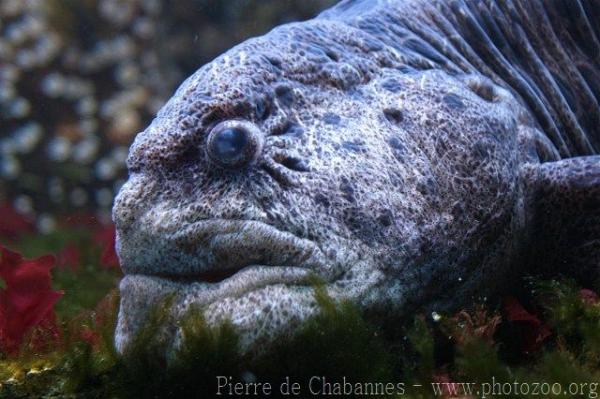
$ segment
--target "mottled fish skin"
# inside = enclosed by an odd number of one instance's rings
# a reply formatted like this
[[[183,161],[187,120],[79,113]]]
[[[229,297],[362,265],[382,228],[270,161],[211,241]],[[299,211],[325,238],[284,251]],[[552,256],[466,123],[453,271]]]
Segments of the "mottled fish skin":
[[[203,67],[185,81],[147,129],[137,136],[128,158],[130,176],[114,203],[113,215],[118,231],[118,251],[125,275],[121,285],[122,299],[116,338],[118,350],[125,351],[153,303],[166,294],[174,292],[173,321],[193,305],[201,306],[210,324],[231,320],[241,333],[243,350],[261,350],[317,311],[310,276],[319,276],[334,299],[351,299],[375,319],[416,311],[449,309],[469,303],[475,295],[492,295],[520,272],[518,260],[532,244],[532,195],[527,195],[527,178],[543,180],[529,167],[574,156],[599,154],[599,109],[598,2],[575,3],[582,13],[564,14],[555,3],[536,1],[396,1],[345,1],[310,21],[282,25],[269,33],[240,44]],[[245,166],[233,169],[216,164],[206,142],[222,123],[247,126],[256,142]],[[174,322],[163,331],[177,343],[181,335]]]

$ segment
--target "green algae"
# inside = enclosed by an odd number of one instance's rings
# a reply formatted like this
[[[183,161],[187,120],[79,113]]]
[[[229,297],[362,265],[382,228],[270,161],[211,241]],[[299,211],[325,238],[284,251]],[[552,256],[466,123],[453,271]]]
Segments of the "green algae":
[[[510,323],[499,322],[497,312],[483,308],[456,316],[447,315],[436,323],[418,315],[399,335],[401,342],[389,341],[390,335],[366,321],[357,307],[348,302],[336,302],[327,296],[322,286],[315,285],[315,295],[321,311],[291,336],[279,341],[267,352],[253,356],[239,354],[239,337],[229,323],[210,328],[203,320],[201,309],[194,308],[178,322],[183,332],[182,344],[170,360],[164,356],[164,340],[157,332],[162,324],[171,322],[167,311],[171,298],[166,298],[154,310],[125,357],[117,355],[112,341],[118,300],[114,293],[107,299],[104,307],[64,326],[64,342],[58,347],[43,354],[23,353],[20,357],[0,359],[1,397],[163,398],[174,397],[199,398],[214,397],[217,390],[217,376],[231,377],[231,381],[259,381],[276,387],[288,379],[299,383],[303,388],[301,397],[310,397],[306,388],[312,376],[325,376],[330,383],[346,380],[360,382],[403,383],[403,397],[425,398],[436,397],[429,387],[434,381],[470,381],[481,387],[493,381],[497,383],[557,384],[582,386],[600,380],[600,304],[583,301],[575,283],[550,281],[537,284],[533,302],[554,333],[537,353],[527,355],[509,354],[515,347],[507,344],[514,338],[501,329],[510,329]],[[80,339],[82,326],[96,333],[97,340],[90,342]],[[516,395],[502,397],[531,397],[540,395]],[[589,386],[586,397],[593,397]]]

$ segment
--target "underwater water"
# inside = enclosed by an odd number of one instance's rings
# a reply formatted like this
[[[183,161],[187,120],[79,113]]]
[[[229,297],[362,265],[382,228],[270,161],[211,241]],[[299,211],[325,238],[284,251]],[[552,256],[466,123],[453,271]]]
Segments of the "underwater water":
[[[595,398],[600,377],[600,301],[594,284],[583,285],[570,279],[533,276],[521,278],[498,300],[479,299],[457,312],[417,312],[378,326],[352,302],[332,300],[318,280],[312,282],[319,311],[298,330],[256,355],[243,352],[239,333],[230,324],[210,325],[194,307],[176,322],[186,336],[172,358],[164,354],[161,336],[155,333],[168,319],[168,298],[156,305],[125,356],[114,347],[119,299],[118,285],[123,277],[115,247],[115,228],[110,214],[114,199],[127,178],[126,158],[136,133],[143,131],[181,82],[201,66],[246,38],[263,34],[284,22],[307,20],[336,2],[332,0],[225,0],[0,0],[0,398],[110,398],[311,397],[330,396],[353,397],[580,397]]]

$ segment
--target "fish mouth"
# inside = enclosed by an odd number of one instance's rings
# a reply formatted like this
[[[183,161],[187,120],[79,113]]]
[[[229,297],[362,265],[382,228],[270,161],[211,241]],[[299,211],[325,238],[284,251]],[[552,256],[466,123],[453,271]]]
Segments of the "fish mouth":
[[[269,340],[270,334],[286,325],[292,326],[317,310],[314,294],[314,284],[323,282],[329,286],[343,274],[342,262],[332,248],[325,253],[320,244],[263,222],[248,220],[207,219],[193,222],[182,227],[175,218],[165,217],[152,222],[142,219],[136,229],[118,231],[118,249],[125,275],[120,284],[121,301],[115,339],[118,352],[123,353],[143,326],[151,312],[165,297],[169,320],[180,320],[191,308],[200,309],[207,324],[216,326],[225,321],[230,321],[241,331],[243,351],[247,350],[258,336]],[[171,347],[175,348],[182,333],[176,322],[169,321],[161,328]]]
[[[135,230],[130,236],[119,234],[119,252],[125,274],[150,277],[169,282],[178,286],[192,285],[208,289],[223,284],[230,280],[239,285],[251,285],[264,286],[263,282],[290,284],[297,280],[305,280],[308,274],[328,281],[332,274],[332,262],[328,262],[320,247],[314,242],[260,221],[250,220],[204,219],[186,225],[184,228],[162,224],[160,230],[148,228]],[[147,243],[144,248],[140,248],[140,243]]]
[[[256,292],[271,286],[280,286],[294,287],[301,289],[312,285],[315,275],[312,271],[302,268],[284,266],[280,267],[262,266],[255,265],[246,267],[219,281],[211,282],[193,276],[183,278],[179,276],[139,275],[126,275],[120,283],[120,289],[125,298],[132,296],[143,300],[147,305],[163,297],[175,294],[176,303],[193,303],[202,307],[218,302],[230,299],[239,298],[251,292]]]
[[[174,282],[187,283],[201,282],[210,283],[218,283],[228,278],[233,276],[243,268],[230,268],[232,269],[219,270],[215,270],[203,272],[198,273],[194,275],[175,275],[166,273],[162,273],[156,274],[157,277],[174,281]]]

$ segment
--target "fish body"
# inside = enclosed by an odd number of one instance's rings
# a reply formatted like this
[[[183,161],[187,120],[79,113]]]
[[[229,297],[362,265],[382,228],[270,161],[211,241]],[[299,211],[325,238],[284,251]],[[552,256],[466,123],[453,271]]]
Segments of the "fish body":
[[[209,325],[230,320],[241,334],[243,350],[253,351],[290,332],[319,310],[314,297],[314,276],[323,281],[328,294],[338,300],[350,300],[379,322],[415,311],[453,309],[470,303],[476,295],[492,296],[525,270],[564,270],[568,260],[570,274],[590,277],[599,268],[600,208],[600,77],[597,27],[600,22],[600,3],[572,3],[566,13],[555,3],[536,1],[484,1],[347,0],[309,21],[287,24],[236,46],[189,77],[131,146],[128,161],[130,175],[115,201],[113,212],[118,234],[117,248],[125,275],[120,287],[122,297],[116,336],[117,348],[124,353],[151,308],[164,295],[174,296],[170,314],[175,321],[193,306],[200,307]],[[174,344],[182,337],[175,322],[164,328]]]

